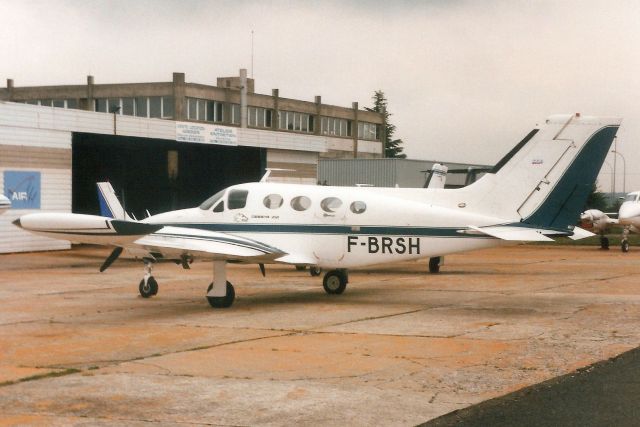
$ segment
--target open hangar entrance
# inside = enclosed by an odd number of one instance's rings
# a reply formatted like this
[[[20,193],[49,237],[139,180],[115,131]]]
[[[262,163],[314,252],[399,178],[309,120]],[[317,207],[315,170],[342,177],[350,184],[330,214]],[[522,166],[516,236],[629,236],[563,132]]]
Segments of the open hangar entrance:
[[[146,217],[147,210],[152,214],[196,206],[219,190],[238,183],[258,181],[264,173],[266,166],[266,149],[250,147],[187,143],[170,140],[83,133],[74,133],[72,139],[72,212],[98,215],[100,211],[97,194],[96,182],[110,181],[127,212],[133,213],[138,219]]]

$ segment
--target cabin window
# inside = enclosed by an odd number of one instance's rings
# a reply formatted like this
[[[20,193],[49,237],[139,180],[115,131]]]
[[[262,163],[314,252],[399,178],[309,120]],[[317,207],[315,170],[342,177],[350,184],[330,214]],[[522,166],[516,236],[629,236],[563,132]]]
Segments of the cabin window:
[[[311,205],[311,201],[308,197],[304,196],[297,196],[291,200],[291,206],[294,210],[299,211],[303,211],[308,209]]]
[[[244,208],[246,205],[248,190],[233,190],[229,193],[228,200],[228,210],[239,209]]]
[[[282,206],[283,202],[283,197],[278,194],[270,194],[264,198],[263,202],[266,207],[270,209],[276,209]]]
[[[221,202],[217,204],[213,210],[213,212],[219,213],[224,211],[224,201],[221,201]]]
[[[322,209],[326,212],[331,213],[335,213],[337,209],[339,209],[340,208],[342,204],[341,200],[335,197],[329,197],[324,199],[323,199],[320,204]]]
[[[366,209],[366,205],[364,202],[360,201],[353,201],[355,202],[351,203],[350,208],[351,212],[358,214],[364,213]]]
[[[207,210],[211,208],[217,201],[221,199],[224,194],[225,190],[221,190],[203,202],[199,207],[203,210]]]

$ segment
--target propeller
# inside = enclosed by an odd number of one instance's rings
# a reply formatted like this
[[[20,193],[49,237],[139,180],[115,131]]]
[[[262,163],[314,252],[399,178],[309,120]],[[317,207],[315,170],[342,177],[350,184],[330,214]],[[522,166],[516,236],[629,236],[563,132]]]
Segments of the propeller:
[[[264,264],[260,263],[259,266],[261,272],[264,278],[265,276],[266,278],[266,273]]]
[[[114,261],[120,256],[124,248],[120,247],[116,247],[103,263],[99,270],[100,272],[104,272],[107,268],[109,268]]]

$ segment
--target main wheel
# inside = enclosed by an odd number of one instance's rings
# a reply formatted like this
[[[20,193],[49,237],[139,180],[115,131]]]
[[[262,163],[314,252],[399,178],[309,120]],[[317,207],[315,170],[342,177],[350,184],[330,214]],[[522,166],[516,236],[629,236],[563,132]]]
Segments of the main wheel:
[[[323,280],[323,286],[326,293],[331,294],[342,294],[346,288],[347,283],[347,279],[346,274],[337,270],[333,270],[326,273]]]
[[[622,252],[626,252],[625,253],[629,251],[629,244],[628,240],[624,239],[626,240],[622,240],[621,244],[621,248]]]
[[[610,249],[609,248],[609,241],[608,237],[602,235],[600,239],[601,249],[606,250]]]
[[[139,291],[140,295],[144,298],[148,298],[157,294],[158,292],[158,284],[152,275],[145,283],[144,279],[141,280],[139,286]]]
[[[310,275],[313,277],[319,276],[321,274],[322,270],[320,267],[314,266],[310,266],[309,269]]]
[[[441,258],[439,257],[431,257],[429,260],[429,272],[432,273],[439,273],[440,269],[440,262]]]
[[[306,266],[304,265],[296,265],[295,267],[297,271],[304,271],[306,268]]]
[[[235,298],[235,291],[233,286],[228,280],[226,283],[226,295],[223,297],[212,297],[208,296],[206,297],[210,305],[214,308],[226,308],[230,307],[233,303]],[[207,294],[214,287],[212,282],[207,289]]]

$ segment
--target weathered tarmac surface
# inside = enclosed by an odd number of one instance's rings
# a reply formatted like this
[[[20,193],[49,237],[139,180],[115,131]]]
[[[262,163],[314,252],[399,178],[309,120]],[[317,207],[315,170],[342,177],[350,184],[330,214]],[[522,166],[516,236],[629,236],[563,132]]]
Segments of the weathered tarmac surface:
[[[283,425],[288,424],[319,425],[352,424],[415,425],[453,411],[572,371],[640,346],[640,252],[600,251],[593,247],[545,246],[515,246],[448,257],[440,275],[429,275],[426,260],[351,271],[347,291],[341,296],[325,295],[320,280],[288,267],[267,267],[267,277],[263,279],[256,266],[231,266],[227,275],[236,288],[237,300],[231,309],[212,310],[203,297],[212,276],[209,263],[194,264],[189,272],[171,264],[160,264],[153,271],[161,286],[157,298],[139,298],[136,287],[142,275],[142,264],[119,260],[105,274],[96,271],[110,250],[85,246],[64,252],[0,255],[0,424],[100,425],[105,424]]]

